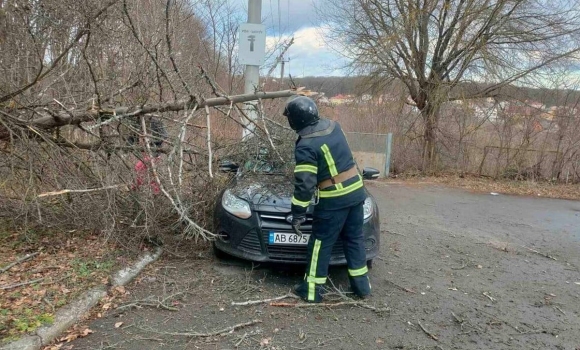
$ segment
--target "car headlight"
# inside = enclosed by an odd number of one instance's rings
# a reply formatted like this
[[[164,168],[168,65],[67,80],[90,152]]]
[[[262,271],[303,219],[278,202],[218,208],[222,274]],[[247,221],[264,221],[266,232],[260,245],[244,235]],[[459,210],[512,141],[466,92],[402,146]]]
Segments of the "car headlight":
[[[371,198],[372,197],[367,197],[364,202],[363,208],[364,214],[364,220],[365,220],[371,217],[373,213],[373,202]]]
[[[243,200],[232,194],[230,190],[226,190],[223,195],[222,200],[222,205],[225,210],[231,214],[239,218],[243,219],[247,219],[251,217],[251,211],[249,203]]]

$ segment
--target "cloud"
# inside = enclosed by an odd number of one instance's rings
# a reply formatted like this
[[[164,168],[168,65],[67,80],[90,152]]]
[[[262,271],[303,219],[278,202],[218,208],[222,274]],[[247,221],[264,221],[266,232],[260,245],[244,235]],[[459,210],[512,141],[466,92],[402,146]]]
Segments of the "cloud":
[[[292,33],[303,28],[317,26],[321,23],[315,12],[315,0],[262,0],[262,22],[267,26],[268,30],[272,35]],[[228,0],[231,4],[241,12],[247,13],[248,0]]]
[[[341,69],[348,62],[338,54],[329,48],[324,41],[324,37],[327,31],[324,27],[307,27],[296,31],[293,35],[295,40],[293,44],[288,51],[286,57],[289,61],[286,65],[285,72],[297,76],[319,76],[342,75],[346,73]],[[268,51],[273,53],[273,57],[278,56],[280,51],[275,49],[280,43],[289,41],[292,35],[283,35],[281,36],[268,36],[266,40],[266,46]],[[278,68],[273,75],[275,76],[280,74]]]
[[[305,76],[328,76],[345,75],[345,71],[340,69],[346,65],[347,61],[327,46],[324,40],[324,36],[327,31],[323,26],[315,11],[315,6],[321,0],[262,0],[262,21],[267,29],[266,49],[271,55],[262,69],[263,74],[267,73],[276,58],[280,53],[280,49],[276,49],[282,42],[287,41],[294,35],[295,41],[284,58],[290,61],[285,63],[285,77],[289,73],[296,77]],[[242,18],[246,18],[248,0],[228,0],[230,5],[237,9],[240,13]],[[280,76],[279,66],[272,74],[272,76]]]

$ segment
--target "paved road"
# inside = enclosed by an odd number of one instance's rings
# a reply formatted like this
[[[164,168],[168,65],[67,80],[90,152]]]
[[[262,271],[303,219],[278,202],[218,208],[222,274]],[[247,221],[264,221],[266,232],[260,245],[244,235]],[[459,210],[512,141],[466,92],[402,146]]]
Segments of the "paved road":
[[[289,308],[268,305],[232,306],[230,302],[260,299],[283,295],[303,277],[303,271],[271,266],[256,266],[236,260],[216,261],[207,249],[191,254],[199,258],[182,260],[168,258],[157,263],[127,289],[130,293],[122,303],[140,300],[139,304],[163,305],[160,309],[144,305],[140,308],[107,313],[105,317],[92,322],[89,327],[96,333],[72,343],[75,349],[315,349],[320,348],[345,349],[580,349],[580,202],[504,195],[477,194],[430,184],[412,185],[391,182],[368,185],[380,207],[383,232],[380,259],[376,260],[371,275],[374,293],[368,304],[378,308],[388,307],[389,311],[378,313],[358,306]],[[208,333],[253,320],[262,322],[220,336],[198,337],[191,333]],[[348,281],[344,268],[334,268],[330,277],[338,289],[346,288]],[[120,328],[113,327],[117,322],[124,322]],[[166,305],[178,311],[165,310]]]

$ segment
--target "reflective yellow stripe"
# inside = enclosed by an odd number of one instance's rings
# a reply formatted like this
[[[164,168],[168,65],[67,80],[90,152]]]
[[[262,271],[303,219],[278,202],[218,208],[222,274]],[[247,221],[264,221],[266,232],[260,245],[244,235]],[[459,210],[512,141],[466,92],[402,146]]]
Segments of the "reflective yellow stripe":
[[[301,201],[297,199],[294,197],[292,197],[291,203],[298,206],[303,207],[308,207],[310,205],[310,201]]]
[[[349,269],[348,272],[351,277],[355,277],[364,275],[364,274],[368,273],[368,268],[369,267],[365,266],[359,269],[355,269],[353,270]]]
[[[297,165],[295,168],[294,172],[296,173],[299,172],[308,172],[312,173],[317,174],[317,168],[316,166],[308,165]]]
[[[329,148],[325,143],[321,148],[324,154],[330,173],[331,176],[334,177],[338,175],[338,173],[335,162],[330,152]]]
[[[326,277],[319,277],[307,276],[307,282],[311,283],[320,284],[325,284],[327,279]]]
[[[308,285],[308,301],[315,301],[315,298],[316,284],[312,282],[309,282]]]
[[[316,273],[318,260],[319,250],[320,252],[321,241],[317,239],[316,239],[314,243],[314,246],[311,260],[310,267],[309,277],[312,276],[312,277],[316,276]],[[314,301],[315,299],[315,283],[309,282],[309,287],[308,300],[310,301]]]
[[[332,190],[320,191],[319,193],[319,197],[322,198],[330,198],[342,196],[350,193],[354,191],[363,187],[364,185],[362,180],[359,175],[359,180],[352,184],[348,186],[340,189],[338,185],[341,185],[342,188],[342,184],[338,184],[336,190]]]

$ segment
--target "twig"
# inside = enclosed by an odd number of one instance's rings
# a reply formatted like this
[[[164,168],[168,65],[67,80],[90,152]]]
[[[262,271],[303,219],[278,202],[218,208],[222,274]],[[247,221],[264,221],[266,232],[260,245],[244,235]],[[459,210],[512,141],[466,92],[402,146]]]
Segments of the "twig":
[[[380,232],[383,232],[388,233],[396,235],[401,235],[399,236],[407,237],[407,235],[400,233],[392,231],[386,230],[384,230]]]
[[[258,300],[249,301],[243,302],[232,302],[231,305],[234,306],[244,306],[255,305],[259,304],[268,303],[289,298],[298,299],[299,297],[293,294],[287,294],[282,296],[268,299]]]
[[[43,278],[42,278],[34,280],[20,283],[4,286],[0,286],[0,290],[6,290],[15,288],[23,286],[32,284],[37,283],[45,279]]]
[[[157,303],[157,304],[145,301],[137,301],[132,303],[120,306],[115,309],[115,311],[119,311],[119,312],[125,309],[134,308],[132,307],[139,308],[145,306],[155,307],[156,308],[161,308],[170,311],[178,311],[178,309],[174,307],[168,306],[160,302]]]
[[[552,259],[552,260],[557,261],[557,259],[549,255],[538,251],[528,247],[522,246],[526,249],[534,253],[547,258]]]
[[[343,301],[345,302],[329,303],[289,303],[281,302],[277,303],[272,301],[269,305],[275,307],[286,307],[303,308],[307,308],[324,307],[329,308],[347,305],[357,306],[371,310],[377,312],[383,312],[390,311],[390,308],[377,308],[360,301]]]
[[[244,333],[244,334],[238,342],[236,342],[235,346],[236,348],[239,347],[240,344],[244,341],[248,334],[249,333]]]
[[[60,266],[43,266],[45,267],[41,267],[31,270],[30,273],[34,274],[42,272],[48,270],[54,270],[63,268]]]
[[[208,159],[208,164],[209,174],[210,178],[213,178],[212,167],[213,156],[212,152],[211,143],[211,120],[210,111],[208,106],[205,106],[206,115],[207,121],[206,123],[207,127],[207,144],[209,156]]]
[[[39,252],[35,252],[35,253],[25,255],[24,257],[18,259],[14,262],[5,267],[0,270],[0,274],[5,272],[12,268],[13,267],[34,257],[39,254]]]
[[[496,300],[496,299],[489,295],[489,294],[485,292],[481,293],[488,298],[493,302],[497,301]]]
[[[276,148],[274,144],[271,136],[264,118],[265,113],[263,103],[261,99],[259,99],[259,113],[261,117],[266,135],[272,148],[278,156],[282,162],[284,159],[280,154]]]
[[[407,292],[409,293],[416,294],[416,292],[412,290],[399,285],[394,282],[391,281],[387,279],[385,279],[385,281],[390,283],[402,290]]]
[[[76,190],[70,189],[66,189],[58,191],[48,192],[42,193],[37,196],[39,198],[50,196],[54,196],[59,195],[70,193],[85,193],[101,191],[109,190],[114,189],[127,189],[127,185],[114,185],[110,186],[107,186],[99,188],[89,189]]]
[[[555,306],[553,307],[564,315],[566,315],[566,314],[562,309],[557,306]]]
[[[547,331],[543,329],[539,329],[541,330],[534,330],[526,331],[518,333],[513,333],[510,335],[523,335],[534,334],[547,333]]]
[[[260,320],[254,320],[249,322],[238,324],[223,329],[208,333],[184,332],[160,332],[151,328],[150,330],[156,333],[161,334],[175,336],[182,336],[189,337],[202,338],[213,337],[229,333],[232,333],[237,330],[243,328],[255,325],[263,322]]]
[[[451,312],[451,313],[454,318],[459,324],[463,325],[464,321],[464,320],[459,318],[454,312]]]
[[[439,340],[435,335],[430,332],[418,321],[418,324],[423,331],[430,337],[434,340],[436,341],[440,341]]]

